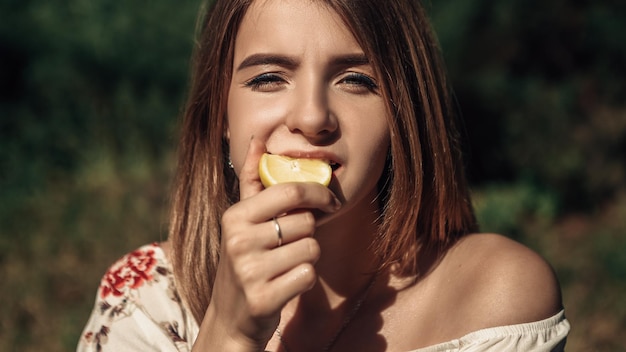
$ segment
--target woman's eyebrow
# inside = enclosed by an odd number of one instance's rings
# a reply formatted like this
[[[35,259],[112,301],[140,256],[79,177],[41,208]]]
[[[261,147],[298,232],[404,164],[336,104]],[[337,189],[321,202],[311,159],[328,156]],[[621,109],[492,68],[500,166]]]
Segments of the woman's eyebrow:
[[[266,65],[275,65],[282,66],[288,68],[295,68],[299,64],[298,60],[288,56],[273,54],[254,54],[247,57],[241,62],[237,68],[237,71],[253,66]]]
[[[331,64],[335,66],[360,66],[369,65],[370,63],[369,59],[363,54],[348,54],[346,55],[341,55],[336,57],[331,60]]]
[[[268,54],[260,53],[258,54],[253,54],[247,57],[241,62],[237,68],[237,71],[239,71],[252,66],[273,65],[281,66],[290,69],[296,68],[300,62],[297,59],[289,56],[276,54]],[[331,63],[332,66],[360,66],[367,65],[370,63],[368,58],[363,54],[348,54],[344,55],[340,55],[332,58]]]

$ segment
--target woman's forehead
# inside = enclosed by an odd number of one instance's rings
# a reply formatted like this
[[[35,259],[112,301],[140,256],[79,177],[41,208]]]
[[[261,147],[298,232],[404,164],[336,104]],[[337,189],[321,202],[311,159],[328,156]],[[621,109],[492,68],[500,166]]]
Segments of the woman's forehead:
[[[251,54],[261,52],[275,51],[297,55],[312,51],[322,54],[331,52],[336,53],[354,54],[363,51],[350,29],[344,22],[341,16],[322,1],[294,0],[255,0],[243,18],[238,30],[235,43],[235,61]]]

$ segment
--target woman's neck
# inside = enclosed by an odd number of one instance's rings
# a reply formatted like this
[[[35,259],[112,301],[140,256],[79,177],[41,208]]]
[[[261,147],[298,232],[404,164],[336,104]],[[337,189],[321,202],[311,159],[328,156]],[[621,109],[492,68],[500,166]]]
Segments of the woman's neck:
[[[318,306],[322,301],[332,309],[342,304],[345,300],[358,295],[371,279],[373,275],[377,270],[377,260],[372,243],[378,233],[378,223],[379,214],[377,205],[369,201],[364,201],[353,206],[324,223],[317,230],[314,236],[318,240],[321,250],[320,258],[315,266],[318,277],[318,281],[314,288],[301,296],[302,304],[313,307]]]

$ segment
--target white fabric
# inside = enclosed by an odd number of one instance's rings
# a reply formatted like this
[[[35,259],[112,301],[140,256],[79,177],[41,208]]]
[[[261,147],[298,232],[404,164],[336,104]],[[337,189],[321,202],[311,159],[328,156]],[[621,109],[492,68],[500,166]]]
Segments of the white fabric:
[[[563,351],[570,328],[570,324],[565,317],[563,310],[556,315],[545,320],[530,323],[490,328],[472,332],[458,339],[412,351],[411,352],[497,352],[505,351],[542,352]]]

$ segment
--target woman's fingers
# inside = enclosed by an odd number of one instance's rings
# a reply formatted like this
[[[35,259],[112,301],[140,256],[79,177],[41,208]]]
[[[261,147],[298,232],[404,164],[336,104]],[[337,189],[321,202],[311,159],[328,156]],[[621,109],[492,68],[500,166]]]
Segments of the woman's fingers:
[[[272,280],[276,279],[300,265],[308,263],[309,264],[314,265],[319,258],[321,252],[318,242],[313,238],[306,238],[282,246],[271,251],[264,253],[265,260],[264,265],[267,271],[275,274]]]
[[[315,220],[311,212],[302,211],[267,221],[263,223],[250,226],[241,226],[232,225],[223,235],[223,248],[228,257],[235,258],[252,254],[264,252],[312,236],[315,230]],[[225,217],[227,221],[230,217]]]
[[[313,215],[310,211],[301,211],[275,218],[267,222],[268,227],[267,236],[262,236],[262,246],[266,249],[272,249],[313,235],[315,231],[316,221]]]
[[[252,316],[256,318],[263,318],[279,312],[286,302],[309,289],[315,284],[317,277],[314,267],[320,253],[319,246],[316,240],[312,238],[307,238],[270,251],[267,251],[260,255],[243,260],[234,265],[234,271],[245,293],[246,301],[246,306]]]
[[[303,263],[298,265],[264,285],[257,288],[247,293],[247,307],[253,317],[260,318],[264,318],[280,311],[285,303],[313,287],[317,280],[317,275],[313,265],[309,263]]]
[[[313,266],[319,258],[320,252],[319,245],[315,239],[311,238],[307,238],[272,250],[243,258],[232,265],[242,287],[250,288],[247,293],[252,294],[257,291],[261,286],[272,285],[272,283],[301,265],[306,264]],[[298,292],[302,285],[296,285],[296,287],[282,287],[289,292]]]
[[[241,200],[249,198],[257,194],[263,190],[263,186],[260,180],[258,172],[258,164],[262,155],[266,150],[265,145],[259,140],[252,138],[249,145],[245,160],[239,175],[239,182],[240,198]]]
[[[226,290],[234,294],[226,294],[226,298],[239,295],[251,318],[264,318],[278,313],[284,304],[294,297],[309,289],[315,283],[316,275],[313,266],[318,259],[320,254],[319,243],[309,235],[314,229],[314,220],[305,220],[313,215],[304,213],[297,213],[278,219],[281,232],[284,231],[284,242],[281,246],[277,246],[277,234],[273,220],[260,224],[234,229],[223,243],[220,267],[227,266],[228,270],[222,270],[225,275],[218,280],[220,286],[234,284],[233,288]],[[302,230],[302,227],[297,226],[298,222],[309,222],[308,230]],[[241,294],[235,294],[231,289],[240,290]]]
[[[341,207],[341,203],[329,189],[321,185],[314,183],[288,183],[273,186],[257,194],[253,198],[243,199],[236,206],[236,210],[245,215],[249,221],[257,223],[263,222],[274,217],[302,209],[318,209],[326,213],[332,213],[337,211]]]
[[[302,293],[311,289],[315,284],[317,280],[317,274],[312,263],[303,263],[293,268],[284,274],[276,278],[272,282],[273,287],[274,285],[275,290],[287,293],[285,299],[285,303]]]

